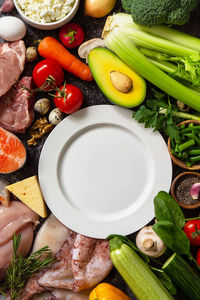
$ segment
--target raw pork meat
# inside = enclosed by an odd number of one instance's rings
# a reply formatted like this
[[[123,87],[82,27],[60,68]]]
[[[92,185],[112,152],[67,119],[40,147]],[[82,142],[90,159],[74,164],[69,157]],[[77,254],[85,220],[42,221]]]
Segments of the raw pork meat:
[[[9,131],[19,133],[24,133],[26,128],[30,125],[34,118],[34,112],[33,108],[34,102],[34,95],[20,85],[23,84],[26,88],[31,89],[33,88],[32,77],[23,77],[20,81],[20,83],[16,83],[5,95],[0,98],[0,126]]]
[[[18,79],[24,68],[25,62],[25,53],[26,51],[24,42],[21,40],[16,42],[8,43],[4,43],[0,44],[0,97],[6,93]]]

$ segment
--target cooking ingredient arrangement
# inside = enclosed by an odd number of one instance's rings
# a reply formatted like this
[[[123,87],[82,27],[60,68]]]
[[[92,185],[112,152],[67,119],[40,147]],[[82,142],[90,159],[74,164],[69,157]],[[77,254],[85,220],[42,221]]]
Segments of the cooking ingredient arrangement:
[[[9,300],[132,300],[200,300],[200,102],[200,51],[199,26],[200,1],[144,0],[62,0],[42,1],[0,0],[0,215],[0,299]]]

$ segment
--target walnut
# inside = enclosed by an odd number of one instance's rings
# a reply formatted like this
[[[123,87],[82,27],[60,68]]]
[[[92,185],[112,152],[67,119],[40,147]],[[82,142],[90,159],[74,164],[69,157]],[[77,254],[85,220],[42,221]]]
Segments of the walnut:
[[[41,139],[45,134],[50,132],[53,128],[54,126],[48,122],[46,117],[42,118],[40,118],[35,121],[31,127],[29,133],[31,136],[31,137],[27,142],[29,146],[36,146],[37,144],[37,140]]]

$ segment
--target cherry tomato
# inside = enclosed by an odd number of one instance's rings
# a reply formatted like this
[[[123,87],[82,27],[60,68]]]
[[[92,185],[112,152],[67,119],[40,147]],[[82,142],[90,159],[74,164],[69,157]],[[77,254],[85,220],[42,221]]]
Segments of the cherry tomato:
[[[192,245],[196,246],[200,246],[200,220],[198,219],[194,219],[196,220],[191,220],[187,222],[186,223],[183,229],[189,240],[191,244]]]
[[[200,265],[200,247],[197,252],[196,259],[198,264]]]
[[[70,114],[78,110],[81,106],[83,102],[83,94],[79,88],[71,84],[64,84],[64,85],[60,87],[59,91],[57,91],[54,98],[54,102],[57,108],[58,107],[62,113]]]
[[[44,84],[45,86],[44,90],[48,90],[56,86],[60,86],[63,83],[64,79],[64,73],[62,69],[58,63],[55,60],[51,59],[47,59],[43,60],[36,65],[33,70],[33,79],[37,87],[42,87]],[[51,78],[50,81],[48,84],[49,77],[50,78],[52,77],[56,81],[54,82]]]
[[[84,38],[84,33],[82,29],[78,24],[74,23],[68,23],[61,28],[59,32],[59,38],[60,40],[63,44],[65,46],[68,48],[74,48],[78,46],[83,42]]]

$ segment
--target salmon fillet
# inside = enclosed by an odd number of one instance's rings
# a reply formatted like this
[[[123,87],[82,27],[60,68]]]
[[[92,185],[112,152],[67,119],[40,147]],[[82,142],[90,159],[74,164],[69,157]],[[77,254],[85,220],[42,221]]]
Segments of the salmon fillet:
[[[25,148],[19,139],[13,134],[8,131],[4,130],[1,126],[0,128],[0,173],[7,174],[15,171],[21,168],[24,164],[26,160],[26,150]]]

